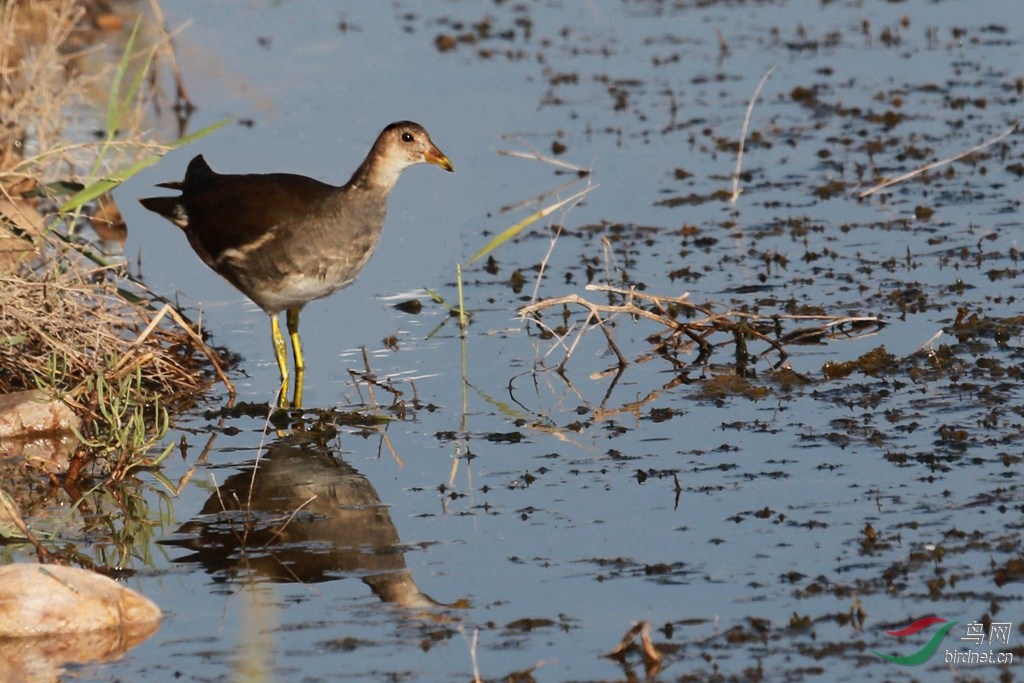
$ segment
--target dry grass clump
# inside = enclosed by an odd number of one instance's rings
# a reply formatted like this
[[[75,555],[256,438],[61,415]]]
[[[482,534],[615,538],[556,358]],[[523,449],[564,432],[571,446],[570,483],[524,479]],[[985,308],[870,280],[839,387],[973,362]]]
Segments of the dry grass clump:
[[[141,368],[145,388],[158,394],[165,403],[189,403],[197,391],[210,383],[202,358],[196,354],[197,343],[184,331],[167,325],[157,326],[149,335],[141,336],[154,317],[154,312],[146,306],[128,301],[99,268],[89,272],[61,272],[51,269],[29,277],[0,275],[0,388],[6,391],[50,385],[62,393],[67,392],[81,405],[92,400],[85,394],[86,381],[101,372],[112,385]]]
[[[83,60],[102,48],[98,41],[125,35],[98,29],[88,15],[88,3],[69,0],[23,0],[0,3],[0,393],[40,386],[71,395],[79,406],[93,406],[98,397],[87,395],[99,375],[108,386],[117,386],[126,375],[142,378],[132,385],[165,403],[188,402],[210,383],[210,364],[204,361],[208,350],[195,333],[174,323],[178,316],[164,316],[146,302],[144,288],[125,279],[122,269],[105,264],[77,234],[98,204],[68,202],[68,197],[94,181],[111,177],[118,168],[169,149],[146,139],[139,131],[148,97],[147,84],[149,57],[140,66],[114,56],[103,69],[82,67]],[[103,113],[88,105],[87,96],[100,87],[115,93],[106,104],[106,139],[99,140],[80,131],[102,129],[104,125],[83,126],[79,121],[103,121]],[[126,50],[133,49],[135,35],[133,31]],[[111,211],[109,197],[101,201]]]

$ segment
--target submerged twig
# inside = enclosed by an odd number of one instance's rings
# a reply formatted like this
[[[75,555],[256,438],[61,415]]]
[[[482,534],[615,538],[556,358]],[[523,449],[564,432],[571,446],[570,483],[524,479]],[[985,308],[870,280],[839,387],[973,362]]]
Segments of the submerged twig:
[[[172,46],[173,36],[168,27],[158,0],[150,0],[150,7],[160,31],[165,48],[163,52],[168,60],[174,81],[176,101],[175,108],[178,114],[187,117],[195,108],[187,93],[184,83],[184,79],[178,64],[175,51]]]
[[[291,510],[289,514],[282,524],[277,528],[273,532],[262,547],[265,549],[274,544],[281,535],[299,512],[305,507],[318,498],[317,494],[313,494],[295,508]]]
[[[549,197],[556,196],[572,186],[583,181],[584,177],[574,177],[567,180],[554,187],[544,191],[535,196],[520,200],[513,203],[501,206],[498,210],[498,214],[505,214],[533,204],[538,204]]]

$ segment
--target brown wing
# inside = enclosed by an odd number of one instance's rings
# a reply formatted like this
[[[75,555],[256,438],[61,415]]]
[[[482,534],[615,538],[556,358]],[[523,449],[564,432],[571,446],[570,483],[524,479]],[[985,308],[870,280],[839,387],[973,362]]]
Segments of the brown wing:
[[[266,239],[272,230],[282,230],[303,222],[337,191],[335,187],[303,176],[279,173],[275,174],[223,175],[210,171],[196,175],[191,166],[183,184],[181,202],[188,217],[188,231],[192,241],[199,243],[215,262],[226,249],[241,249]]]

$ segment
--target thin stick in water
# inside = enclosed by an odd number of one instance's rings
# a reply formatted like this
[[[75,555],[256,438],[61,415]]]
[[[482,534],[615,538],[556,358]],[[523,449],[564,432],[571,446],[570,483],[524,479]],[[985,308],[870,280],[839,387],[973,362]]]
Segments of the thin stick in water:
[[[736,164],[733,174],[731,201],[734,205],[740,195],[739,182],[746,139],[753,108],[757,100],[764,85],[777,66],[772,66],[760,79],[748,104],[743,123],[738,148]]]
[[[858,198],[864,198],[878,191],[938,167],[945,165],[986,148],[1002,140],[1017,130],[1018,123],[1014,122],[1010,127],[995,137],[969,149],[944,159],[929,163],[894,178],[888,179],[858,194]]]
[[[591,170],[569,162],[565,162],[551,157],[534,152],[530,153],[512,150],[497,150],[499,155],[509,156],[526,159],[539,161],[575,172],[581,175],[589,175]]]

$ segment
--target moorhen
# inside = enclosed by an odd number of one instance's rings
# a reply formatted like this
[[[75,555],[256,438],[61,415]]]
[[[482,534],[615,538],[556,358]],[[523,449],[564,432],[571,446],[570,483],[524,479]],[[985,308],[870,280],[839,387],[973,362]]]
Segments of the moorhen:
[[[326,296],[352,283],[375,249],[385,221],[387,197],[404,169],[425,162],[453,172],[453,164],[434,144],[425,129],[417,123],[403,121],[390,124],[382,131],[365,159],[345,185],[338,187],[296,174],[220,174],[213,171],[200,154],[190,161],[183,181],[162,183],[157,186],[180,190],[180,195],[140,199],[142,206],[163,216],[182,229],[199,257],[270,315],[274,349],[281,376],[280,406],[287,407],[288,372],[286,346],[280,331],[277,314],[286,310],[288,331],[292,341],[296,380],[293,406],[301,406],[304,365],[298,333],[299,312],[306,303]]]

